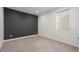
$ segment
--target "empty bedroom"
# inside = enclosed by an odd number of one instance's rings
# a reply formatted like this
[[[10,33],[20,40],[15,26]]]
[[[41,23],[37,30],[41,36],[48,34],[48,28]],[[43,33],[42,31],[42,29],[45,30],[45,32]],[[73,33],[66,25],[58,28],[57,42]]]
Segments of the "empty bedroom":
[[[77,7],[0,7],[0,25],[1,23],[0,28],[0,52],[78,52],[79,50],[79,8]]]

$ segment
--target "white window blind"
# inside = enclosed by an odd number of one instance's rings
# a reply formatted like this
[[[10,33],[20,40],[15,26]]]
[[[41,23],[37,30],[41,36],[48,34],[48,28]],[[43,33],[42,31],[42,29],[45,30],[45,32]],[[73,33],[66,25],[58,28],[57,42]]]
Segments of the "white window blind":
[[[70,26],[70,9],[64,9],[66,10],[58,11],[56,14],[56,30],[69,30]]]

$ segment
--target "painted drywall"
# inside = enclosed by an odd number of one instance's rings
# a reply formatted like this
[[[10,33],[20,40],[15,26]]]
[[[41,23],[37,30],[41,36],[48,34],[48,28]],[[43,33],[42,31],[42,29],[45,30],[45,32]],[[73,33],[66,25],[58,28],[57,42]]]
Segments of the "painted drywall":
[[[4,22],[3,17],[3,9],[4,8],[0,7],[0,48],[1,48],[3,41],[4,35],[3,30],[4,32],[3,27],[3,20]]]
[[[38,16],[33,15],[26,13],[25,13],[18,11],[6,8],[4,8],[4,38],[5,40],[8,39],[20,37],[31,35],[37,34],[38,32]]]
[[[66,8],[58,8],[54,10],[53,10],[39,16],[38,19],[38,34],[49,38],[52,39],[66,43],[71,45],[79,47],[78,46],[77,42],[78,44],[77,40],[79,39],[77,39],[76,30],[76,25],[77,15],[76,17],[77,13],[76,15],[77,11],[76,13],[76,8],[69,8],[71,9],[71,13],[70,26],[70,30],[68,31],[69,30],[65,31],[67,30],[63,31],[56,31],[56,12],[62,10]]]
[[[77,34],[78,40],[77,39],[78,45],[79,47],[79,7],[75,8],[77,9],[76,13],[77,11],[77,16],[76,27]],[[79,49],[78,50],[79,52]]]

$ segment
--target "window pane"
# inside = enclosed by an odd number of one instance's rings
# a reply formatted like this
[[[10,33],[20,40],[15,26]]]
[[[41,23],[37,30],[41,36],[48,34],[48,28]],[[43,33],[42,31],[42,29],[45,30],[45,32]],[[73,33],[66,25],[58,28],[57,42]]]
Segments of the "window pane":
[[[61,11],[57,12],[56,17],[56,30],[69,30],[70,20],[70,9],[68,9]]]

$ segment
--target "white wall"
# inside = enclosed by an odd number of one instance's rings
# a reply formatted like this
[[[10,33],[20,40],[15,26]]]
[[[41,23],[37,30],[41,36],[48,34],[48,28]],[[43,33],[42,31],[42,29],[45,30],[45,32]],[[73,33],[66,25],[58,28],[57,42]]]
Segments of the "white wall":
[[[56,31],[56,12],[60,10],[64,9],[66,8],[58,8],[55,10],[53,10],[44,14],[40,15],[38,18],[38,34],[49,38],[52,39],[66,43],[71,45],[76,46],[78,47],[79,45],[77,44],[78,42],[76,31],[76,20],[78,20],[77,17],[77,11],[76,10],[78,9],[74,8],[70,8],[71,10],[71,14],[70,27],[70,31]]]
[[[79,8],[77,8],[77,23],[76,21],[77,25],[76,23],[77,29],[77,37],[79,37]],[[78,46],[79,44],[79,39],[77,40],[78,42]]]
[[[3,31],[3,9],[4,8],[0,7],[0,48],[1,48],[3,41],[3,35],[4,37],[3,33],[4,29]]]

